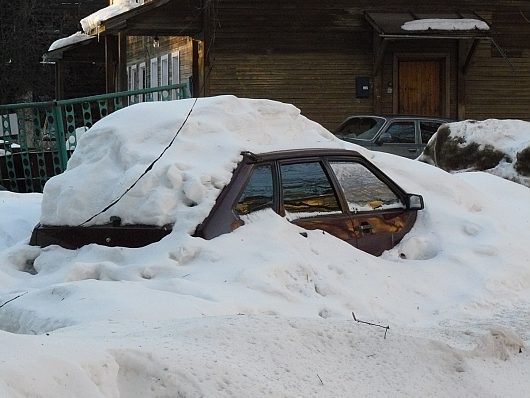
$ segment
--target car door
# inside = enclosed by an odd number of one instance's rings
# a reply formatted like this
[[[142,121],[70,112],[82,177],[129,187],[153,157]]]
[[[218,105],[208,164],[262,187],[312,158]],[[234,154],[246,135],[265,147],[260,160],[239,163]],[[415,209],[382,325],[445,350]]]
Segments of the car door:
[[[338,183],[341,187],[351,215],[358,248],[362,250],[377,256],[383,252],[395,246],[412,227],[416,218],[416,211],[407,210],[402,192],[382,175],[377,175],[376,171],[359,162],[338,160],[328,162]]]
[[[420,149],[417,143],[415,120],[398,120],[396,121],[392,121],[387,124],[376,139],[375,143],[374,150],[390,153],[401,156],[414,159],[421,153]]]
[[[354,231],[353,222],[347,211],[343,206],[335,189],[321,161],[279,162],[280,214],[284,215],[290,222],[308,230],[319,229],[327,232],[355,246],[357,245],[357,237]]]

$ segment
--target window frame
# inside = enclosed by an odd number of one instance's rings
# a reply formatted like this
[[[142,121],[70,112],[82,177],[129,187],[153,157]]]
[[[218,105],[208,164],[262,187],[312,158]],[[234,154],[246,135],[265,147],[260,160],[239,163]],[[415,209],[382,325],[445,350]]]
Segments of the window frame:
[[[414,145],[418,143],[418,127],[417,120],[413,119],[403,119],[396,119],[388,120],[386,124],[380,130],[375,141],[385,145]],[[414,129],[414,141],[409,143],[401,142],[381,142],[381,137],[385,134],[389,134],[388,131],[393,125],[398,124],[402,124],[404,123],[411,123]]]
[[[345,205],[344,195],[341,188],[337,185],[337,181],[332,170],[325,162],[326,157],[310,157],[304,158],[280,160],[276,160],[277,183],[278,199],[278,214],[283,217],[286,217],[286,212],[284,206],[284,193],[281,172],[281,166],[285,165],[307,163],[316,163],[320,164],[322,170],[326,176],[334,193],[340,213],[344,215],[350,213]],[[337,216],[337,212],[330,212],[328,216]],[[319,214],[314,217],[326,217],[326,214]],[[300,217],[303,218],[313,218],[311,217]],[[332,173],[330,175],[330,169]]]
[[[244,215],[240,214],[236,211],[236,207],[239,203],[241,198],[245,191],[251,179],[256,168],[269,165],[271,170],[272,184],[272,205],[270,208],[274,211],[278,213],[277,209],[278,199],[277,201],[278,188],[275,163],[274,161],[267,161],[263,162],[257,162],[250,165],[249,169],[244,181],[231,206],[232,212],[236,217],[240,218],[254,212],[250,212]]]
[[[158,57],[155,57],[150,59],[150,64],[149,62],[150,67],[149,74],[149,86],[150,88],[154,88],[159,87],[159,61]],[[157,101],[158,99],[158,93],[154,92],[150,94],[153,101]]]
[[[389,211],[393,211],[400,210],[407,211],[406,206],[402,209],[375,209],[370,211],[354,213],[350,210],[345,194],[339,181],[330,163],[333,162],[342,162],[357,163],[362,165],[378,178],[381,181],[406,205],[406,198],[407,193],[388,176],[369,162],[362,158],[356,158],[341,156],[325,156],[323,160],[328,171],[332,177],[336,190],[339,194],[341,201],[341,205],[346,212],[351,215],[371,213],[369,214],[378,213],[383,213]]]

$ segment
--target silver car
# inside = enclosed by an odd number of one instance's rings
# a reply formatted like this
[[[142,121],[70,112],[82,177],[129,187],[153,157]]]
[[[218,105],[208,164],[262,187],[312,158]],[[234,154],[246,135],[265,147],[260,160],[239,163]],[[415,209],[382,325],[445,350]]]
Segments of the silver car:
[[[372,150],[386,152],[413,159],[417,158],[423,151],[428,141],[441,125],[452,121],[451,119],[432,117],[398,115],[386,116],[361,115],[348,117],[338,128],[334,133],[339,138],[346,141],[354,143]]]

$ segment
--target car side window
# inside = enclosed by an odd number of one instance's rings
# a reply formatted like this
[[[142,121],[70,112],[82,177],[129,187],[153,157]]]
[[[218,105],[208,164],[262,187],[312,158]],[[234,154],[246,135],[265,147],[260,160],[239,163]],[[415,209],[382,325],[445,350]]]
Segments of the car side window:
[[[408,122],[394,122],[381,134],[380,138],[383,143],[402,143],[411,144],[415,143],[415,126],[413,121]]]
[[[272,168],[270,164],[265,165],[259,165],[254,168],[250,177],[234,209],[237,214],[241,215],[245,215],[258,210],[273,207],[273,185]]]
[[[360,163],[352,162],[338,162],[329,162],[332,168],[338,181],[342,188],[350,211],[355,213],[360,212],[401,208],[405,208],[405,206],[398,196],[393,192],[387,184],[382,181],[366,167]]]
[[[437,130],[442,123],[438,122],[422,121],[420,121],[420,126],[421,140],[422,144],[427,144],[430,139],[432,136]]]
[[[311,217],[325,214],[336,213],[341,213],[341,211],[336,194],[329,179],[320,162],[303,162],[305,163],[287,164],[282,164],[280,168],[281,172],[283,206],[287,217],[291,219],[305,217]]]

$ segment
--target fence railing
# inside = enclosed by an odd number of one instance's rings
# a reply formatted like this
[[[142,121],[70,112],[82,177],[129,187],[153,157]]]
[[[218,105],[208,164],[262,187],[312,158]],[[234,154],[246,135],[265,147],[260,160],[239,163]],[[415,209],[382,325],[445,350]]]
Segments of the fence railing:
[[[42,192],[44,185],[49,178],[64,171],[69,157],[77,144],[78,137],[91,127],[95,122],[113,112],[134,103],[158,100],[163,101],[189,98],[189,91],[186,84],[175,84],[167,86],[99,95],[66,100],[0,105],[0,185],[14,192]]]

